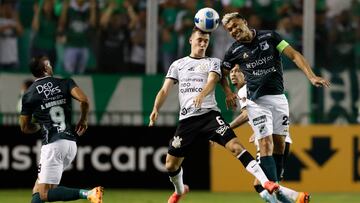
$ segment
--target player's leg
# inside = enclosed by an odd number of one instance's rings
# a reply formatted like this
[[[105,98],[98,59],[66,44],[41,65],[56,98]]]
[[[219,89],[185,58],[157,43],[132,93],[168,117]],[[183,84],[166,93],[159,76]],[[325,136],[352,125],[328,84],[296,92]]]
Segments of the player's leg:
[[[282,135],[274,134],[273,137],[274,146],[273,155],[276,166],[276,172],[279,182],[281,179],[282,173],[284,169],[284,161],[285,143],[285,135]]]
[[[290,122],[289,115],[289,107],[288,102],[285,96],[286,95],[274,95],[265,102],[274,107],[271,110],[273,118],[273,128],[274,150],[273,154],[277,169],[277,176],[279,177],[279,181],[282,174],[284,168],[285,150],[286,145],[285,144],[285,139],[289,134],[289,126]]]
[[[262,187],[260,182],[256,179],[254,181],[254,188],[255,190],[264,201],[268,203],[277,203],[277,198],[276,200],[275,194],[270,194],[267,190]]]
[[[306,192],[298,192],[289,188],[281,186],[280,190],[282,190],[284,194],[288,197],[293,201],[297,203],[306,203],[310,202],[310,198],[311,198],[310,194]],[[283,180],[284,176],[283,178],[284,171],[286,170],[286,162],[290,152],[290,148],[292,141],[290,135],[291,134],[288,134],[285,139],[285,146],[283,164],[283,172],[281,173],[280,180]]]
[[[276,200],[275,194],[271,194],[261,186],[261,184],[256,178],[254,181],[254,188],[255,190],[264,201],[270,203],[277,203],[277,198]],[[260,165],[260,150],[258,142],[259,141],[255,139],[255,135],[254,134],[249,138],[249,142],[253,142],[256,148],[256,160]]]
[[[167,154],[166,159],[165,167],[168,172],[168,173],[170,180],[173,184],[175,189],[175,193],[179,195],[183,194],[185,190],[185,187],[183,181],[183,171],[181,165],[184,159],[184,157],[176,157],[169,154]]]
[[[246,170],[256,177],[267,190],[271,193],[277,189],[278,185],[273,182],[270,182],[263,171],[258,163],[254,159],[250,153],[244,148],[240,141],[236,136],[234,132],[224,120],[219,112],[215,112],[215,113],[208,117],[208,123],[204,132],[207,132],[209,135],[209,139],[225,147],[229,151],[242,163]]]
[[[37,182],[34,188],[34,194],[39,192],[40,200],[44,202],[46,201],[50,202],[59,201],[71,201],[81,199],[87,199],[93,203],[102,203],[103,187],[97,187],[91,190],[87,190],[74,188],[70,188],[62,186],[57,186],[60,182],[62,175],[63,170],[69,165],[75,157],[77,148],[75,141],[63,140],[58,140],[56,142],[42,146],[41,151],[38,178]],[[35,194],[35,200],[37,197]]]
[[[247,106],[247,110],[250,124],[255,134],[255,138],[258,142],[260,150],[260,164],[266,175],[271,181],[277,182],[278,180],[276,173],[276,165],[273,156],[273,140],[272,135],[273,131],[272,114],[270,110],[266,106],[261,104],[261,101],[257,101],[260,103],[249,102]]]
[[[243,165],[246,169],[249,172],[260,181],[261,185],[271,193],[275,190],[279,189],[278,188],[278,185],[273,182],[269,181],[269,180],[260,166],[252,156],[241,144],[238,138],[234,137],[229,141],[225,144],[225,148],[231,152]],[[235,135],[233,131],[229,128],[227,133],[224,134],[224,138],[226,139],[231,136],[231,134]]]
[[[268,107],[271,106],[271,99],[267,98],[267,96],[258,99],[257,103],[253,102],[248,102],[247,108],[250,124],[255,134],[256,139],[258,140],[260,151],[260,164],[266,175],[271,181],[278,182],[279,180],[277,174],[277,169],[275,160],[273,155],[274,149],[274,142],[272,134],[273,134],[273,114],[271,108]],[[281,193],[277,191],[276,196],[278,200],[284,203],[289,203],[292,202]]]
[[[166,159],[165,167],[168,173],[170,180],[174,184],[175,192],[168,198],[168,203],[177,203],[182,197],[185,194],[189,191],[189,187],[183,183],[183,170],[181,165],[188,152],[193,141],[199,132],[199,125],[201,126],[202,120],[197,117],[191,117],[180,121],[177,127],[174,137],[170,140],[168,149],[168,153]]]
[[[36,180],[32,191],[32,198],[31,203],[43,203],[43,201],[41,200],[39,188],[38,184],[38,180]]]

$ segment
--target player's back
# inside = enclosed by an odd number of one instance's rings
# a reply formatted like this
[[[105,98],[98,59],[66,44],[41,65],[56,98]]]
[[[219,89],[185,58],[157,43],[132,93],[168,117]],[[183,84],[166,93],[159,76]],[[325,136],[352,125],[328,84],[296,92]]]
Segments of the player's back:
[[[51,77],[44,77],[36,80],[29,88],[24,95],[22,102],[23,104],[22,114],[28,115],[32,115],[36,122],[40,123],[44,145],[55,141],[61,139],[76,140],[75,134],[71,126],[72,99],[71,94],[71,89],[76,86],[75,82],[71,79],[62,79]]]

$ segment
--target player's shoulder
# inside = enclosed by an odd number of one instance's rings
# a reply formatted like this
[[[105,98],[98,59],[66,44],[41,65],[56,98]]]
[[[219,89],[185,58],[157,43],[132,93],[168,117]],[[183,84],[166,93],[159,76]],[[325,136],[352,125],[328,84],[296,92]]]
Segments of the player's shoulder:
[[[226,52],[225,55],[230,55],[236,52],[236,50],[237,50],[243,47],[244,45],[240,42],[236,41],[235,40]]]
[[[180,58],[174,61],[171,65],[171,67],[178,67],[183,65],[187,63],[191,60],[191,58],[187,56]]]
[[[203,59],[207,60],[211,62],[218,63],[222,62],[221,61],[221,59],[214,57],[207,57]]]
[[[270,39],[276,37],[277,34],[276,31],[272,30],[256,30],[256,38],[261,41],[264,40]]]

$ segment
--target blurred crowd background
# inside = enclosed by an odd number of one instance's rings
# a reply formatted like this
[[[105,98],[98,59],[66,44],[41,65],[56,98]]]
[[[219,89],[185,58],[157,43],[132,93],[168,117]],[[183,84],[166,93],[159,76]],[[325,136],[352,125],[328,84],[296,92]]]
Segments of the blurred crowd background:
[[[94,124],[106,123],[105,114],[127,117],[116,123],[124,123],[129,115],[133,124],[146,124],[148,116],[152,108],[152,100],[161,84],[164,75],[173,61],[189,54],[190,46],[188,40],[194,25],[193,19],[196,12],[203,7],[211,7],[218,11],[221,18],[225,13],[238,11],[247,18],[249,26],[256,29],[274,29],[296,49],[305,55],[313,66],[314,72],[330,80],[332,87],[327,89],[313,88],[295,64],[286,58],[283,59],[286,94],[289,100],[292,123],[336,123],[343,124],[360,122],[360,4],[360,0],[315,0],[314,40],[308,40],[312,34],[309,13],[309,0],[93,0],[0,0],[0,123],[12,124],[17,122],[16,112],[21,108],[13,105],[18,99],[18,88],[22,83],[21,94],[30,77],[28,64],[32,56],[48,55],[53,65],[55,74],[67,77],[75,77],[88,94],[92,104],[91,109],[94,115]],[[211,39],[207,55],[222,59],[226,50],[234,41],[221,24],[211,35]],[[164,118],[164,123],[174,125],[178,112],[177,99],[174,95],[163,109],[173,119]],[[219,107],[226,110],[220,90],[219,92]],[[308,46],[314,42],[314,49],[309,53]],[[224,111],[230,121],[233,113]],[[155,25],[146,25],[151,21]]]
[[[47,53],[54,65],[56,73],[82,74],[87,73],[145,73],[147,0],[0,0],[0,71],[13,72],[26,72],[29,57]],[[187,40],[193,27],[193,18],[197,10],[203,7],[211,7],[216,9],[222,17],[227,12],[239,11],[247,18],[250,26],[257,29],[275,29],[298,50],[302,51],[303,11],[303,0],[297,0],[159,0],[158,29],[158,64],[157,73],[165,73],[170,65],[175,59],[188,55],[190,48]],[[360,69],[360,35],[359,26],[360,0],[316,0],[315,52],[315,67],[335,70],[345,68]],[[232,44],[232,39],[225,31],[221,25],[212,35],[211,42],[207,55],[223,59],[224,51]],[[295,68],[292,62],[285,61],[284,69],[290,69]]]

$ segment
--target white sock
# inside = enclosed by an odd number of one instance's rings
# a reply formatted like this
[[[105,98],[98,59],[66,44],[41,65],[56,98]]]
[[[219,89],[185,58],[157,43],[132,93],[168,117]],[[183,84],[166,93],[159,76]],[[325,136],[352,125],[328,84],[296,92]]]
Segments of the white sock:
[[[246,166],[246,170],[256,177],[260,182],[263,187],[264,185],[264,183],[268,181],[269,181],[264,172],[258,163],[254,160],[253,160]]]
[[[275,196],[270,194],[269,194],[267,190],[263,190],[263,191],[259,193],[260,197],[266,201],[266,202],[271,203],[277,203],[277,200]]]
[[[175,190],[176,193],[180,195],[184,193],[183,175],[183,172],[182,167],[180,171],[176,176],[170,177],[169,177],[171,182],[173,183]]]
[[[297,198],[299,193],[298,192],[286,187],[280,186],[280,189],[279,190],[287,197],[293,201],[296,201]]]

